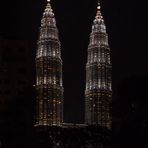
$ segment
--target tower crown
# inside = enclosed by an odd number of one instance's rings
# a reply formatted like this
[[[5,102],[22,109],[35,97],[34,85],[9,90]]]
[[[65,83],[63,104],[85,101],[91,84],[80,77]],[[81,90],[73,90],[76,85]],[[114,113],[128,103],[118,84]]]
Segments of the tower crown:
[[[104,23],[103,17],[101,12],[101,8],[100,3],[99,1],[97,8],[97,11],[96,16],[94,22],[94,24],[97,24]]]
[[[50,2],[48,1],[45,11],[43,15],[46,16],[46,15],[52,17],[54,16],[53,10],[52,10]]]
[[[95,18],[93,22],[92,28],[92,32],[106,32],[106,27],[104,23],[104,20],[102,15],[101,10],[100,2],[99,1],[97,8],[97,12]]]
[[[54,16],[54,15],[50,2],[50,0],[47,0],[47,5],[44,11],[41,23],[41,26],[56,26],[56,22]]]
[[[96,19],[103,19],[103,17],[100,10],[101,8],[100,3],[99,1],[97,8]]]

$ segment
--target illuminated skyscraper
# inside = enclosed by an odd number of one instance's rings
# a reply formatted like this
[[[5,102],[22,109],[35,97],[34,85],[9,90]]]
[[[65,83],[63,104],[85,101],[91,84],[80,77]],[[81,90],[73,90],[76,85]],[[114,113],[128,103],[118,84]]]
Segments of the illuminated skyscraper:
[[[58,35],[58,30],[56,26],[56,23],[53,11],[50,4],[50,0],[47,0],[48,2],[41,21],[40,33],[38,43],[38,48],[36,54],[36,79],[37,101],[37,109],[36,122],[36,126],[61,126],[61,125],[63,121],[63,99],[62,68],[62,64],[60,47],[60,43]]]
[[[85,101],[85,123],[91,125],[100,125],[104,127],[111,128],[111,124],[112,120],[111,115],[111,108],[112,88],[111,71],[112,67],[110,59],[110,48],[108,42],[108,36],[106,32],[106,28],[100,9],[100,4],[99,2],[98,9],[94,22],[93,20],[92,31],[90,37],[90,41],[88,49],[88,56],[86,68],[86,80]]]

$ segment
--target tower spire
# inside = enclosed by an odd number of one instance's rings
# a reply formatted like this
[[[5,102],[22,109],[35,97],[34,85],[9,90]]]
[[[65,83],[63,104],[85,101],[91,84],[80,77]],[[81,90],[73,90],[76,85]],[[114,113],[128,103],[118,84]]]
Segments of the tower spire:
[[[98,6],[100,6],[100,0],[98,0]]]
[[[103,17],[100,10],[101,10],[100,0],[98,0],[98,4],[97,8],[96,19],[103,19]]]
[[[50,1],[52,0],[47,0],[47,5],[45,11],[46,13],[47,11],[52,13],[53,11],[51,7]]]

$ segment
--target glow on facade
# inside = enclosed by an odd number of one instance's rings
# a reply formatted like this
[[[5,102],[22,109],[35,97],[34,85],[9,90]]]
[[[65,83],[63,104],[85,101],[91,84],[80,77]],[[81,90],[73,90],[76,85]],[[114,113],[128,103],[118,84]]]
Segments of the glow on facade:
[[[106,32],[106,28],[100,9],[100,4],[99,2],[97,13],[95,18],[93,22],[91,35],[90,36],[90,41],[88,49],[88,55],[86,67],[86,80],[85,101],[85,123],[91,125],[100,125],[104,127],[111,128],[112,119],[111,114],[112,87],[111,72],[112,67],[110,59],[110,48],[108,42],[108,36]]]
[[[58,30],[56,26],[56,23],[53,11],[50,4],[50,0],[47,0],[47,5],[42,17],[40,31],[38,42],[38,46],[36,54],[36,81],[37,99],[37,103],[36,126],[61,126],[61,125],[63,121],[63,94],[62,73],[62,64],[60,47],[60,43],[58,35]]]

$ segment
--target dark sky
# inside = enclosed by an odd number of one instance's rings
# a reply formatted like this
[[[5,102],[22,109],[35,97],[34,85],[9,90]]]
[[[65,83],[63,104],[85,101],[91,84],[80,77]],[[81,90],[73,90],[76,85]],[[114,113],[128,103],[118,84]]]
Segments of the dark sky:
[[[92,22],[95,16],[97,4],[97,0],[76,0],[72,1],[68,0],[52,0],[52,4],[54,11],[60,35],[62,50],[63,67],[65,96],[64,97],[65,108],[64,112],[65,120],[70,122],[74,121],[78,121],[82,122],[84,114],[84,101],[85,79],[85,65],[86,61],[87,49]],[[148,70],[148,59],[147,61],[148,53],[148,36],[147,38],[148,31],[148,27],[147,6],[146,1],[142,0],[123,0],[125,1],[117,0],[102,0],[102,12],[104,17],[108,32],[109,36],[109,41],[111,48],[111,52],[113,67],[113,88],[115,93],[121,80],[133,75],[142,75],[144,71]],[[13,38],[22,39],[28,40],[31,44],[33,53],[35,53],[36,47],[36,43],[38,36],[38,32],[40,24],[41,17],[44,10],[46,4],[46,0],[0,0],[0,17],[1,21],[0,26],[0,36],[4,36]]]

